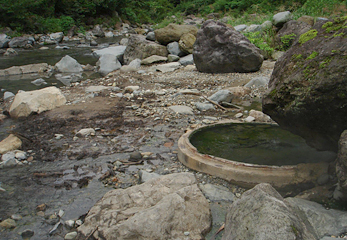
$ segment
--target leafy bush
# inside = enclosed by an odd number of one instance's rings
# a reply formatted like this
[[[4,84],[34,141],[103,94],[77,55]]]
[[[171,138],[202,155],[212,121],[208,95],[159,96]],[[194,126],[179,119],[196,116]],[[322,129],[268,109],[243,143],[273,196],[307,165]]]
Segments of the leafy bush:
[[[290,48],[293,43],[294,39],[296,38],[296,34],[294,33],[291,34],[282,36],[281,39],[282,46],[281,44],[280,49],[280,50],[285,51],[286,51]]]
[[[252,32],[244,33],[244,34],[250,41],[252,43],[267,54],[267,55],[271,56],[272,52],[273,54],[274,48],[272,47],[273,43],[273,32],[269,30],[270,31],[260,32]]]

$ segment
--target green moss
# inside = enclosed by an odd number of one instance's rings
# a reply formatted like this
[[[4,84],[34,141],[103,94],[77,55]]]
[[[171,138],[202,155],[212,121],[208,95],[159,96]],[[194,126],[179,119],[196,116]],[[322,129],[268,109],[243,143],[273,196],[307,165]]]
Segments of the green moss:
[[[299,39],[299,43],[302,44],[316,37],[318,33],[319,32],[315,29],[311,29],[313,30],[310,30],[307,32],[301,35],[300,35]]]
[[[323,24],[322,28],[326,30],[324,31],[327,33],[333,32],[336,32],[347,27],[347,26],[345,26],[347,22],[347,16],[343,16],[345,17],[340,17],[333,19],[333,21],[328,22],[324,24]],[[334,35],[334,37],[338,36],[342,36],[340,35]]]
[[[333,57],[328,57],[326,58],[320,63],[319,68],[324,68],[325,67],[331,62],[332,58]]]
[[[323,27],[321,28],[325,29],[332,26],[333,24],[333,22],[327,22],[321,26]]]
[[[296,54],[292,55],[292,60],[297,60],[302,59],[303,55],[302,57],[302,54]]]
[[[313,51],[311,55],[309,57],[308,56],[306,60],[309,60],[315,58],[318,54],[318,52],[314,51]]]

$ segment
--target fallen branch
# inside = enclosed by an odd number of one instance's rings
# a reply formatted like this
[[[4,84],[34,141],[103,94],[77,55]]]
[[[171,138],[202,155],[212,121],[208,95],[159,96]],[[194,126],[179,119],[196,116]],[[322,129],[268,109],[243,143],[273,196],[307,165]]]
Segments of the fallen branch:
[[[180,94],[191,95],[195,95],[203,97],[203,98],[213,104],[219,108],[221,108],[221,109],[226,111],[227,109],[222,106],[216,102],[207,98],[206,96],[202,95],[202,93],[198,92],[184,92]]]

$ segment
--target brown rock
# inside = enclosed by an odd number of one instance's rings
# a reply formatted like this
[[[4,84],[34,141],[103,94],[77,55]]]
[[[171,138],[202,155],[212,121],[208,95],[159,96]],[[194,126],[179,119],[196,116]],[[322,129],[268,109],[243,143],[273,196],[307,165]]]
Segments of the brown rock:
[[[156,40],[160,43],[164,45],[166,45],[171,42],[177,41],[178,42],[183,34],[189,33],[195,36],[196,36],[198,30],[195,26],[191,25],[184,25],[172,24],[172,23],[167,26],[163,28],[155,30],[155,32]]]
[[[0,142],[0,154],[4,154],[5,153],[13,150],[20,149],[22,145],[22,141],[16,136],[12,134],[9,135],[9,136]]]

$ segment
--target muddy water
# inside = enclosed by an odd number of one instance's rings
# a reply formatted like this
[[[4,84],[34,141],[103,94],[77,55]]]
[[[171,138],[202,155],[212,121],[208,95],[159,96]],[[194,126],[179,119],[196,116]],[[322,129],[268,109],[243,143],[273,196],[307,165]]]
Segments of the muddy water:
[[[39,63],[47,63],[53,66],[64,56],[68,55],[76,59],[79,63],[84,65],[88,64],[95,65],[98,59],[92,54],[92,49],[96,49],[103,48],[115,43],[119,43],[121,37],[110,38],[98,39],[99,46],[93,47],[87,46],[83,47],[75,42],[70,42],[59,45],[60,47],[67,46],[69,49],[56,48],[58,45],[48,45],[49,49],[47,50],[40,50],[40,45],[35,46],[33,49],[16,49],[18,56],[0,56],[0,70],[14,66],[18,66]],[[19,90],[33,90],[38,89],[52,85],[63,86],[61,82],[55,78],[54,74],[51,76],[35,74],[29,74],[25,75],[17,75],[4,77],[0,77],[0,89],[5,89],[14,93],[15,93]],[[44,78],[48,85],[35,86],[30,82],[38,78]],[[100,77],[100,75],[92,72],[88,73],[84,72],[82,75],[83,79],[92,79]]]

